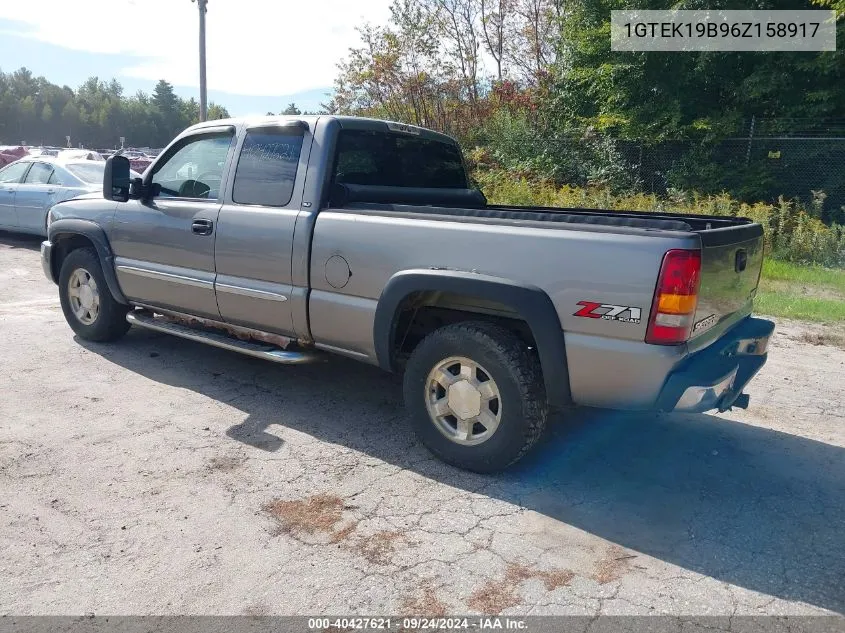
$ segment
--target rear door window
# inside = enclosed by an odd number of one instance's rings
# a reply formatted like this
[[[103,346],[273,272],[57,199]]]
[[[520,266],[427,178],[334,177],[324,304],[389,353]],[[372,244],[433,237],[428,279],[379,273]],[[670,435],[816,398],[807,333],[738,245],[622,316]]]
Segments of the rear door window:
[[[268,127],[248,130],[239,157],[234,179],[232,198],[235,203],[241,204],[280,207],[286,206],[291,201],[303,140],[302,131],[281,127]]]
[[[27,184],[47,184],[54,170],[52,166],[44,163],[35,162],[27,174],[24,183]]]
[[[460,151],[455,144],[408,135],[371,131],[345,130],[340,133],[334,173],[334,183],[420,188],[466,188],[468,185]]]

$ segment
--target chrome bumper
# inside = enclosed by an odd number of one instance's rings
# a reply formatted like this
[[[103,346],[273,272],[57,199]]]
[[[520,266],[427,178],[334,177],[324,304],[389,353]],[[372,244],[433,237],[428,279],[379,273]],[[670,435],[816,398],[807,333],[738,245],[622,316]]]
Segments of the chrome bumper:
[[[707,348],[688,357],[668,378],[657,401],[657,409],[671,411],[702,412],[714,409],[725,411],[734,406],[746,409],[750,398],[741,392],[766,361],[768,342],[774,330],[774,323],[763,319],[748,317]]]
[[[674,407],[675,411],[693,412],[702,411],[718,408],[720,402],[724,395],[730,390],[734,383],[738,371],[738,367],[734,367],[726,376],[713,385],[702,385],[690,386],[686,389],[678,400]]]
[[[58,280],[54,277],[52,265],[53,244],[48,240],[46,240],[41,243],[41,250],[40,248],[42,268],[47,279],[57,284]]]

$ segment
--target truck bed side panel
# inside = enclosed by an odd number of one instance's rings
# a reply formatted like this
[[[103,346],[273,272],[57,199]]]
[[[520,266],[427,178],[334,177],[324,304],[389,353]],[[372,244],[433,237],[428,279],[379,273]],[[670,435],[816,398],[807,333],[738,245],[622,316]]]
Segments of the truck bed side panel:
[[[312,335],[317,342],[375,362],[372,326],[378,299],[389,279],[399,271],[415,268],[443,268],[483,273],[542,288],[551,298],[565,333],[573,397],[578,404],[609,406],[623,402],[630,406],[648,406],[659,390],[669,368],[686,354],[685,346],[658,349],[643,342],[657,274],[664,252],[672,248],[695,248],[700,244],[696,235],[674,231],[649,231],[640,229],[574,230],[565,224],[541,227],[491,222],[466,222],[415,217],[403,218],[373,210],[328,209],[318,215],[312,240],[310,322]],[[585,308],[581,301],[639,309],[639,322],[574,316]],[[343,287],[333,287],[327,270],[338,263],[337,257],[347,261],[351,275]],[[623,354],[598,353],[618,341]]]

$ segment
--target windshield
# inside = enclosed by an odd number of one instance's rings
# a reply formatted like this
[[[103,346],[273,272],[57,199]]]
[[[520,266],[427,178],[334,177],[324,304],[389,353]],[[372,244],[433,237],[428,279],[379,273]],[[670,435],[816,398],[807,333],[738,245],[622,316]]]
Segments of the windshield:
[[[81,163],[75,163],[65,164],[64,167],[75,176],[87,184],[97,185],[102,184],[104,176],[105,162],[91,161]],[[130,170],[130,174],[131,178],[142,177],[136,170]]]

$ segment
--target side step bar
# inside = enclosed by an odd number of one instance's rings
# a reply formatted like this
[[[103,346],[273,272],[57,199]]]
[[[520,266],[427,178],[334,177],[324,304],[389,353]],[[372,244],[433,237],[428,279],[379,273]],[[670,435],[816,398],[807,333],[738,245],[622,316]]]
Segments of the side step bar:
[[[302,364],[316,361],[322,358],[320,354],[312,352],[282,350],[274,346],[240,340],[221,334],[197,330],[183,325],[159,320],[152,316],[136,311],[130,311],[126,316],[127,321],[132,325],[177,336],[183,338],[282,364]]]

